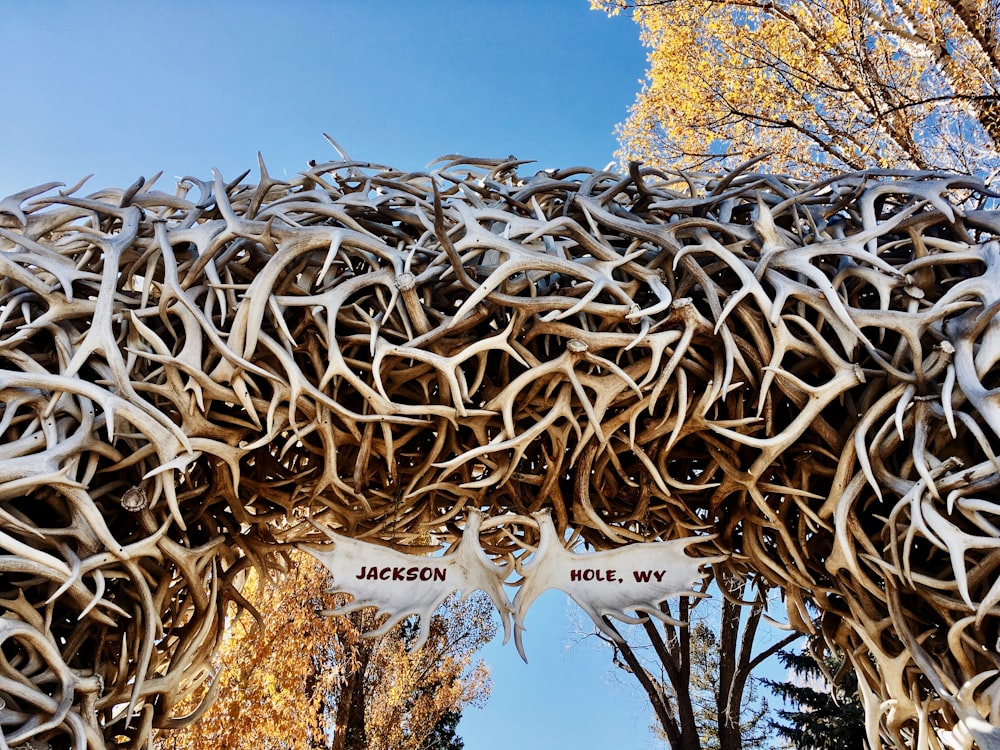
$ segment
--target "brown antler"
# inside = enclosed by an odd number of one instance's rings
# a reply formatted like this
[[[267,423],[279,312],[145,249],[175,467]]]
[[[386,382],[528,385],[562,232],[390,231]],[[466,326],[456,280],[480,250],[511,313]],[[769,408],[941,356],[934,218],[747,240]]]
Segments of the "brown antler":
[[[122,735],[137,747],[152,728],[178,725],[173,707],[203,684],[246,564],[278,570],[282,543],[323,540],[299,516],[309,513],[340,533],[402,547],[457,539],[472,511],[508,519],[484,524],[482,545],[491,555],[519,559],[539,543],[530,514],[550,508],[559,534],[571,530],[595,548],[702,533],[704,555],[729,554],[722,566],[756,570],[785,591],[792,625],[811,630],[810,606],[819,611],[821,631],[849,654],[862,680],[871,729],[901,747],[920,734],[955,749],[990,740],[981,722],[1000,724],[998,547],[1000,463],[999,215],[986,189],[966,177],[909,173],[843,174],[813,185],[739,170],[723,178],[632,170],[627,176],[579,168],[520,177],[517,161],[445,157],[430,172],[407,174],[349,160],[320,164],[284,183],[263,174],[259,185],[185,178],[171,196],[145,182],[84,197],[46,185],[0,200],[0,638],[0,725],[7,745],[59,737],[82,749]]]

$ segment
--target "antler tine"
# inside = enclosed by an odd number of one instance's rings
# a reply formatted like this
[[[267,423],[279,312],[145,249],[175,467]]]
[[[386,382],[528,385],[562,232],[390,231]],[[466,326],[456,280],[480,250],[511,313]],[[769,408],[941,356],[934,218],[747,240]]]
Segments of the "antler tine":
[[[720,571],[754,571],[787,591],[792,623],[806,630],[810,605],[831,613],[819,627],[855,661],[869,710],[869,735],[948,745],[948,725],[997,721],[994,678],[996,630],[1000,463],[1000,322],[1000,238],[989,192],[970,178],[906,172],[838,175],[811,185],[739,169],[728,175],[666,174],[635,165],[624,175],[578,167],[519,176],[520,160],[445,156],[425,172],[408,173],[341,157],[279,182],[260,161],[260,181],[184,178],[170,196],[146,182],[78,197],[79,186],[50,196],[54,182],[0,200],[0,383],[0,640],[23,657],[0,664],[14,710],[38,719],[4,726],[6,745],[67,736],[77,748],[100,748],[102,733],[138,744],[156,726],[175,726],[199,714],[174,717],[177,698],[203,680],[246,564],[281,572],[275,549],[317,536],[301,519],[316,511],[346,537],[454,541],[472,514],[489,514],[479,531],[484,549],[518,569],[530,569],[542,511],[552,512],[554,532],[609,553],[633,541],[698,535],[715,559]],[[114,631],[125,645],[114,658],[95,645],[98,631]],[[23,675],[13,665],[44,664],[46,672]],[[916,699],[936,688],[940,701]]]

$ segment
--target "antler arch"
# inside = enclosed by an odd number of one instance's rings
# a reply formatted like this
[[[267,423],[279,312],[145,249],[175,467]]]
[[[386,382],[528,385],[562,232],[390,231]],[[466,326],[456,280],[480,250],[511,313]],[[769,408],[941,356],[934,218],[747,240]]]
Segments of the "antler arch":
[[[792,624],[811,630],[811,604],[820,611],[822,635],[849,653],[864,686],[872,729],[902,748],[920,734],[945,747],[970,747],[979,722],[1000,723],[997,566],[1000,406],[997,388],[1000,211],[981,183],[953,175],[893,172],[840,175],[815,184],[753,173],[671,175],[635,167],[626,175],[579,168],[520,176],[522,162],[445,157],[424,173],[404,173],[357,161],[319,163],[287,183],[262,172],[259,184],[185,178],[171,195],[146,182],[84,196],[46,184],[0,202],[0,565],[4,571],[0,726],[9,745],[35,738],[92,747],[140,743],[152,726],[174,726],[176,701],[202,684],[246,565],[278,568],[284,543],[321,541],[304,513],[345,535],[400,546],[459,538],[470,515],[550,511],[560,534],[572,530],[597,549],[703,533],[703,553],[738,571],[754,570],[784,590]],[[531,524],[483,530],[483,549],[500,558],[538,541]]]

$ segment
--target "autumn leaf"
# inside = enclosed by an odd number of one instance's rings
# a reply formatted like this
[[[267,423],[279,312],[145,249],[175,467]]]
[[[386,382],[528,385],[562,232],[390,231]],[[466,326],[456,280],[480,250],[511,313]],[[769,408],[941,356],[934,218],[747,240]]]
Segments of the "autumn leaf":
[[[613,14],[631,6],[643,44],[651,49],[645,83],[619,132],[622,146],[619,158],[675,168],[728,168],[763,154],[766,169],[811,177],[835,169],[898,168],[941,169],[980,174],[1000,171],[1000,44],[997,39],[999,5],[982,0],[968,3],[955,0],[904,0],[892,3],[875,0],[745,0],[730,3],[712,0],[592,0],[591,6]]]
[[[229,630],[216,660],[217,699],[201,719],[187,728],[160,732],[155,745],[161,750],[214,750],[223,747],[233,750],[304,750],[321,746],[348,750],[418,750],[441,720],[460,712],[469,704],[482,705],[490,693],[489,670],[474,654],[496,633],[490,600],[473,596],[464,603],[452,597],[433,618],[427,645],[410,653],[406,648],[417,632],[415,623],[407,620],[377,640],[362,636],[379,625],[370,609],[339,617],[324,617],[317,612],[344,603],[323,592],[330,586],[325,569],[313,558],[296,552],[289,573],[280,580],[267,585],[252,574],[242,592],[260,616],[244,611]],[[178,707],[177,714],[197,704],[198,695]]]

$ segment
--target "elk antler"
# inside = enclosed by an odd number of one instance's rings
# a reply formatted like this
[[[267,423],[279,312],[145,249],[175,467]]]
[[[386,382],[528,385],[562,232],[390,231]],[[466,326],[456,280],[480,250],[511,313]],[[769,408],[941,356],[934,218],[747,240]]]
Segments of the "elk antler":
[[[125,737],[137,747],[153,728],[178,726],[175,706],[204,682],[247,563],[277,571],[286,543],[324,543],[306,516],[340,535],[398,547],[454,542],[477,514],[508,521],[481,528],[482,549],[498,559],[517,560],[540,543],[533,514],[550,512],[555,536],[600,549],[700,535],[697,553],[736,573],[751,568],[787,591],[790,622],[809,630],[808,605],[821,611],[820,631],[850,655],[861,680],[872,727],[898,746],[932,737],[945,748],[987,747],[1000,720],[1000,542],[1000,380],[1000,236],[996,199],[974,180],[925,172],[834,175],[816,185],[742,170],[722,176],[632,170],[626,175],[579,168],[520,176],[518,161],[446,157],[421,174],[345,160],[313,165],[294,180],[275,181],[261,164],[261,183],[183,178],[174,196],[152,189],[152,181],[83,196],[52,183],[0,200],[0,700],[0,726],[6,746],[38,740],[100,749],[106,737]]]

